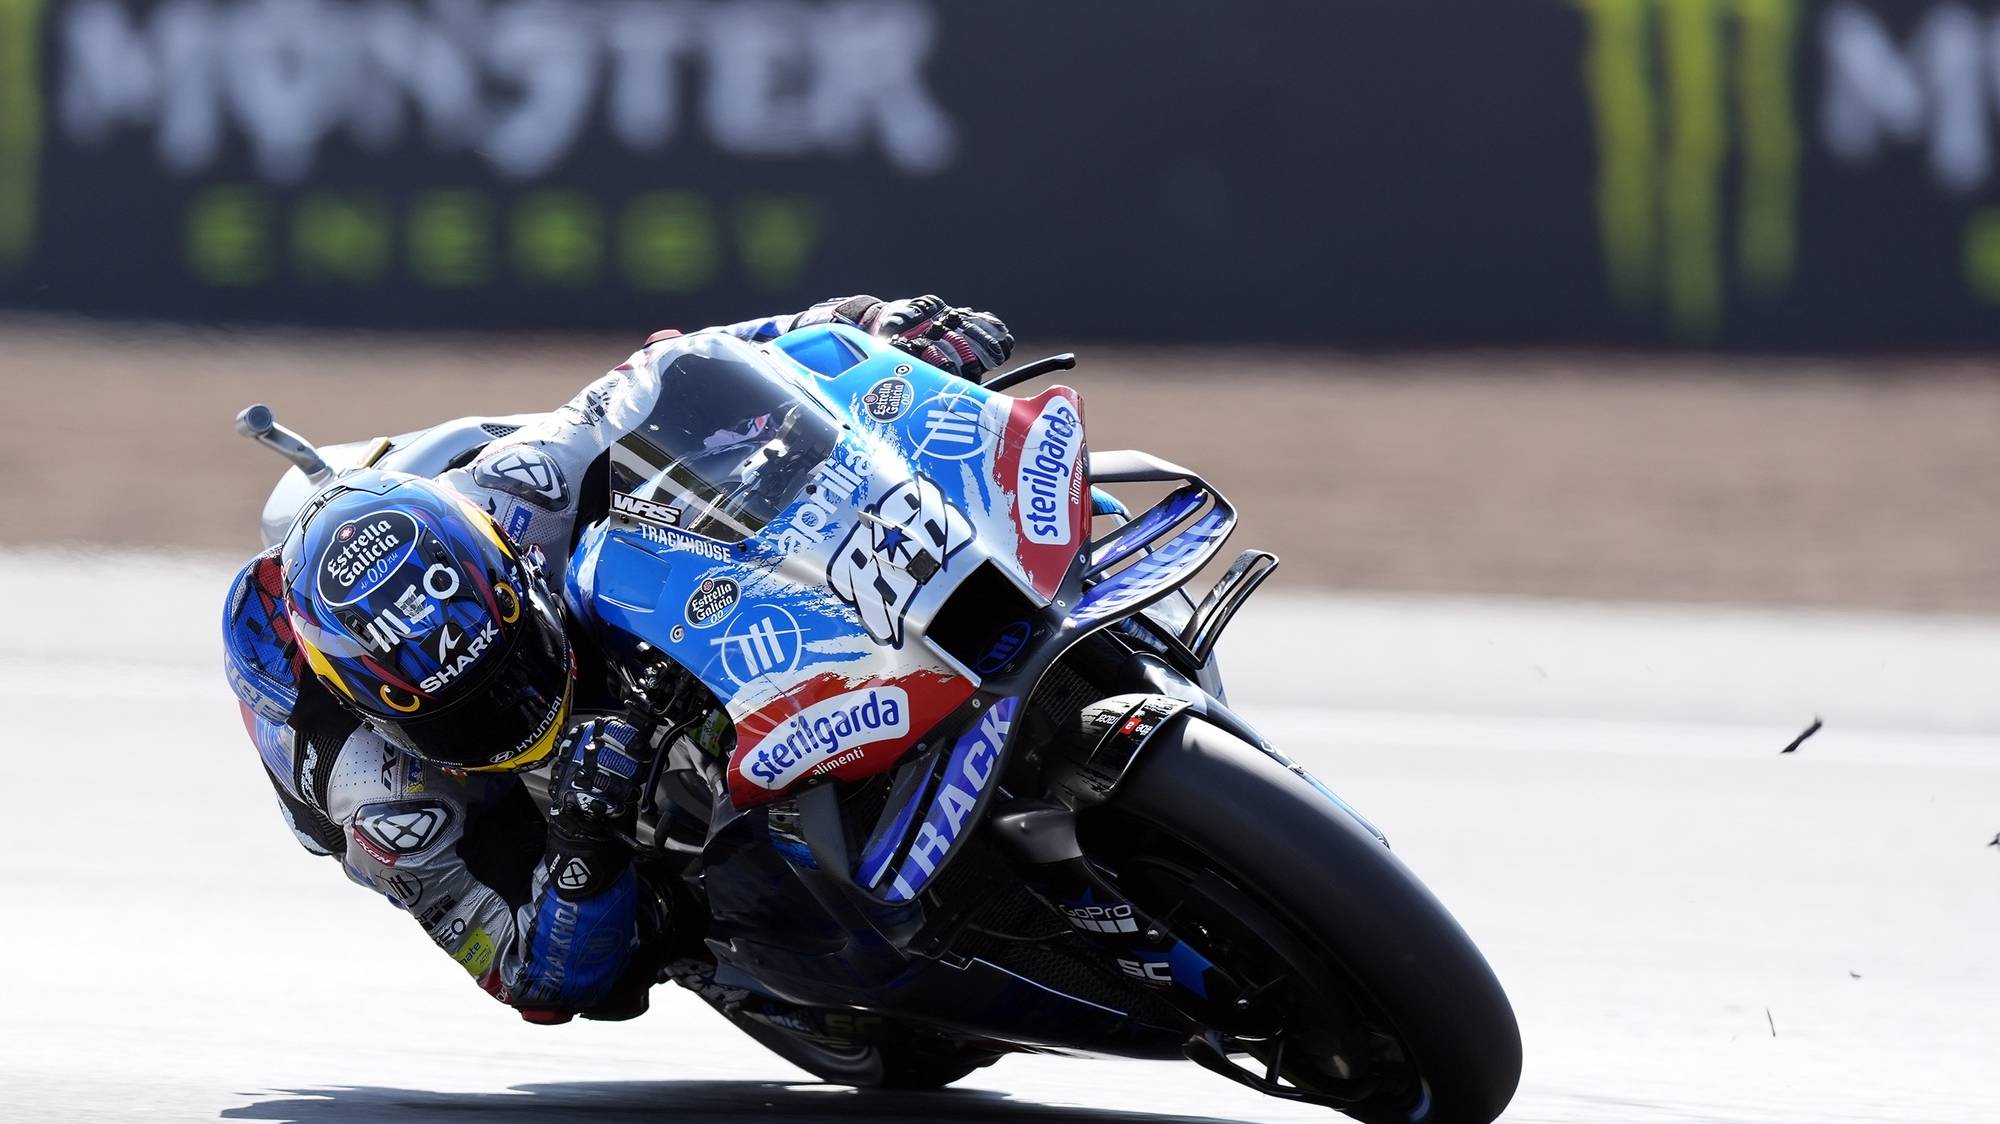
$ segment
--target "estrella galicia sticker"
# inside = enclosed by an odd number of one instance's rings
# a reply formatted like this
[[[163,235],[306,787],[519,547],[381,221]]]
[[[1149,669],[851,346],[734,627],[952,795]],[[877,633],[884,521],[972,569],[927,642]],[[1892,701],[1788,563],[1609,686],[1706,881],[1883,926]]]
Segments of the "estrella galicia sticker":
[[[740,588],[735,581],[727,577],[704,577],[697,588],[690,596],[685,609],[685,618],[689,626],[703,628],[722,620],[736,607],[740,600]]]
[[[425,851],[443,837],[453,815],[448,806],[436,800],[417,800],[366,804],[358,810],[352,833],[353,840],[384,866],[394,866],[398,859]]]
[[[906,378],[890,377],[878,381],[861,397],[862,406],[868,416],[877,421],[891,421],[902,415],[910,405],[914,390],[912,385]]]
[[[329,606],[345,606],[372,594],[407,560],[416,547],[418,528],[413,518],[401,511],[379,510],[338,525],[322,555],[315,576],[320,599]]]
[[[520,445],[508,447],[483,457],[473,465],[474,483],[507,493],[551,511],[559,511],[566,507],[568,498],[566,482],[560,468],[548,454],[531,446]]]

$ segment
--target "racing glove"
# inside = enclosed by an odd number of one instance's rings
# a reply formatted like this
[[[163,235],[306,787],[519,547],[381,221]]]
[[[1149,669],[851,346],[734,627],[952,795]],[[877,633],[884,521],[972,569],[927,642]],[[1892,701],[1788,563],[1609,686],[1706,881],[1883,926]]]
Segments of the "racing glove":
[[[951,307],[934,294],[887,302],[865,295],[817,306],[801,318],[800,325],[837,319],[850,322],[911,355],[969,381],[978,382],[984,374],[1000,367],[1010,357],[1015,340],[1003,321],[990,313]]]
[[[664,917],[651,917],[641,904],[642,892],[633,863],[632,840],[648,754],[645,735],[629,723],[615,719],[598,719],[577,724],[565,733],[550,789],[549,826],[543,867],[536,877],[532,901],[524,908],[523,967],[511,1000],[527,1021],[542,1024],[566,1023],[573,1015],[612,1020],[634,1017],[647,1008],[647,992],[658,971],[638,950],[650,933],[664,928]]]
[[[547,860],[551,883],[559,896],[578,901],[602,891],[628,869],[648,751],[638,728],[616,718],[582,722],[566,734],[550,790],[548,851]]]

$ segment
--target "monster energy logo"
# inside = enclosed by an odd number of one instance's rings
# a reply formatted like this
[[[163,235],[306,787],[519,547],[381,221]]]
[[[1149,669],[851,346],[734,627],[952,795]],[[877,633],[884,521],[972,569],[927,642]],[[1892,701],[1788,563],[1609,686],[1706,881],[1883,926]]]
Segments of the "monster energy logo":
[[[1632,311],[1662,310],[1675,336],[1696,341],[1711,338],[1721,326],[1732,260],[1737,281],[1750,292],[1773,295],[1790,284],[1796,257],[1796,206],[1800,144],[1792,98],[1799,0],[1574,0],[1589,24],[1583,76],[1594,112],[1598,153],[1597,207],[1607,278],[1616,301]],[[1731,213],[1723,203],[1732,166],[1737,205]],[[1726,245],[1727,219],[1734,214],[1734,245]]]
[[[32,251],[36,226],[36,200],[42,127],[42,110],[38,68],[41,0],[0,0],[0,268],[18,267]]]

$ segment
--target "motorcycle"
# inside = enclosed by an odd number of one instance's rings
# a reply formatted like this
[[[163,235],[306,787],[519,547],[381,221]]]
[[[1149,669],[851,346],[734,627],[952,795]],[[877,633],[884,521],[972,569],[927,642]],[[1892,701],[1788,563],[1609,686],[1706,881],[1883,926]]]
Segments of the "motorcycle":
[[[689,337],[689,391],[670,395],[609,451],[609,512],[583,531],[563,579],[565,605],[615,674],[618,698],[659,750],[635,841],[648,881],[671,899],[677,927],[693,926],[705,955],[673,972],[755,1040],[825,1081],[871,1086],[940,1088],[1011,1052],[1052,1052],[1188,1060],[1265,1094],[1334,1109],[1371,1124],[1486,1124],[1504,1109],[1517,1085],[1522,1054],[1514,1012],[1489,966],[1456,921],[1393,853],[1381,832],[1230,709],[1213,649],[1231,618],[1278,563],[1271,553],[1245,550],[1198,599],[1189,590],[1238,522],[1229,500],[1196,473],[1141,451],[1088,451],[1082,397],[1063,385],[1023,398],[1004,391],[1075,363],[1061,355],[968,384],[846,326],[817,326],[757,347],[722,335]],[[465,417],[418,433],[317,450],[253,406],[238,427],[295,461],[264,511],[266,541],[277,541],[312,490],[360,463],[434,476],[527,420]],[[1108,491],[1123,485],[1166,493],[1134,516]]]

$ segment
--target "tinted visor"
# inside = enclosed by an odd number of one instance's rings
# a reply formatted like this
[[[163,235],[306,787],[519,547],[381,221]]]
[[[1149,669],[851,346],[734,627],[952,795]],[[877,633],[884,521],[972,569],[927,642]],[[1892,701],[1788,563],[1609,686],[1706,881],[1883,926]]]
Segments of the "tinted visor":
[[[567,715],[570,701],[570,652],[562,630],[559,612],[549,601],[537,581],[530,580],[526,606],[509,642],[484,678],[460,690],[449,706],[404,720],[370,714],[368,724],[388,740],[427,761],[453,768],[482,771],[512,771],[531,767],[549,755]]]

